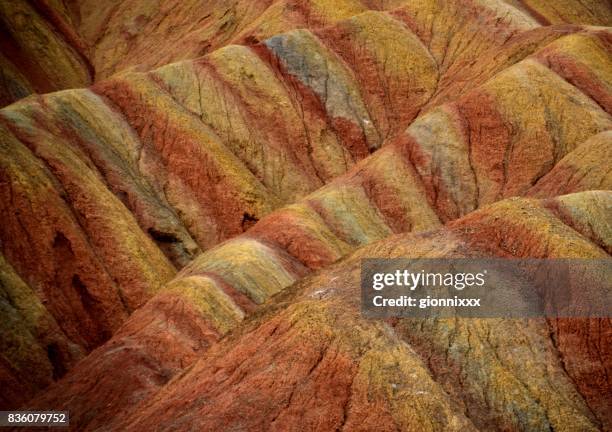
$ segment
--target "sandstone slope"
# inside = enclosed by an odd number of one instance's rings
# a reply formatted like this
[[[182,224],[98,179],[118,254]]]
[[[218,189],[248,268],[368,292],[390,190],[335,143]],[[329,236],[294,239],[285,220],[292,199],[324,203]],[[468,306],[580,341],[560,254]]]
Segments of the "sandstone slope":
[[[188,429],[365,430],[591,430],[611,428],[609,319],[518,322],[475,320],[372,322],[359,317],[357,281],[360,256],[610,257],[611,241],[612,115],[611,7],[601,1],[429,0],[258,1],[110,2],[36,0],[1,4],[0,19],[0,108],[0,331],[0,408],[70,409],[73,430],[184,430]]]
[[[88,0],[66,2],[54,0],[25,0],[17,2],[4,2],[0,10],[0,33],[2,37],[0,48],[0,104],[5,105],[32,93],[78,87],[125,70],[148,70],[180,60],[197,58],[223,46],[234,43],[251,45],[279,33],[298,28],[322,28],[368,11],[389,11],[404,7],[411,24],[417,26],[423,34],[429,32],[438,43],[458,32],[478,34],[480,25],[471,28],[461,23],[467,16],[485,22],[489,13],[520,24],[523,29],[550,25],[573,24],[608,26],[612,23],[612,8],[608,3],[597,0],[567,0],[552,2],[537,0],[454,0],[450,2],[431,0],[415,2],[403,0],[343,0],[332,2],[321,0],[230,0],[145,1],[137,0],[99,2]],[[471,37],[463,35],[461,47]]]
[[[297,203],[271,213],[243,235],[230,240],[198,257],[152,300],[134,315],[109,343],[97,350],[60,384],[44,397],[53,404],[64,403],[74,412],[87,412],[108,409],[109,413],[128,408],[182,370],[230,329],[234,327],[259,304],[311,271],[327,266],[355,248],[395,233],[410,231],[428,231],[498,200],[519,194],[554,197],[558,194],[594,189],[610,189],[612,180],[609,174],[611,137],[609,115],[595,102],[538,62],[535,55],[504,71],[454,102],[446,104],[423,115],[387,145],[355,166],[352,170]],[[547,201],[546,208],[591,241],[600,257],[610,252],[607,193],[598,192],[560,200]],[[492,233],[487,242],[498,242],[508,249],[491,251],[496,255],[517,255],[516,246]],[[502,111],[499,107],[516,105],[518,101],[531,105],[531,115],[527,119],[521,111]],[[521,133],[509,134],[506,129],[512,124],[520,131],[528,129],[540,137],[536,140]],[[530,220],[536,216],[529,214],[518,219],[537,232],[539,223]],[[573,176],[558,173],[585,168],[577,182]],[[62,395],[76,393],[89,396],[62,402]],[[495,140],[479,134],[485,123]],[[533,256],[547,256],[545,251],[535,248]],[[569,122],[584,124],[580,130],[569,127]],[[547,101],[546,94],[555,94],[555,105]],[[536,117],[538,102],[542,108],[542,116]],[[574,202],[577,207],[573,211],[565,202]],[[128,369],[119,368],[126,362],[134,365]],[[117,382],[123,382],[120,392],[113,384]],[[520,239],[526,236],[520,231],[513,234]],[[548,143],[550,150],[543,152],[543,143]],[[106,397],[99,399],[95,396],[103,391]],[[91,375],[105,378],[90,381]],[[577,234],[564,228],[567,236]],[[83,418],[83,427],[92,419]],[[532,256],[525,251],[517,256]]]
[[[112,340],[94,352],[63,380],[29,406],[38,407],[61,406],[72,411],[75,427],[92,429],[211,429],[224,428],[297,430],[305,424],[314,430],[330,430],[345,424],[348,429],[398,424],[404,429],[423,427],[435,430],[462,428],[596,430],[601,423],[608,424],[609,386],[605,382],[610,366],[609,345],[600,343],[610,336],[609,320],[562,320],[548,323],[544,320],[404,320],[387,324],[362,319],[359,314],[359,266],[361,257],[463,257],[484,256],[519,257],[606,257],[612,243],[610,221],[610,192],[584,192],[548,200],[512,199],[488,206],[442,228],[419,234],[394,236],[368,246],[324,272],[303,279],[244,322],[217,344],[212,343],[221,335],[237,325],[244,315],[228,300],[237,296],[224,280],[209,272],[183,274],[133,316]],[[291,283],[286,269],[269,267],[270,258],[254,264],[252,249],[247,256],[208,257],[209,264],[232,269],[225,274],[231,284],[230,275],[240,275],[251,288],[268,289]],[[243,244],[243,252],[254,243]]]

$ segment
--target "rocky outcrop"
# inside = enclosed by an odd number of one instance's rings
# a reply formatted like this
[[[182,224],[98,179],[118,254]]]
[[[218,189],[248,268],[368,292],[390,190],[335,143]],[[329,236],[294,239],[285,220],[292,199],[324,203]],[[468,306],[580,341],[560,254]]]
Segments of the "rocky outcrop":
[[[0,380],[3,390],[0,401],[3,407],[15,408],[28,401],[31,397],[54,381],[60,378],[86,353],[81,347],[70,340],[42,301],[37,296],[30,286],[26,284],[4,258],[0,256],[0,307],[3,319],[0,331],[0,342],[2,354],[0,365]]]
[[[359,263],[363,257],[555,257],[608,258],[612,250],[611,215],[612,76],[610,58],[610,8],[600,2],[565,0],[557,6],[534,0],[371,1],[151,2],[36,1],[0,6],[0,32],[9,36],[0,45],[0,103],[11,104],[0,110],[0,329],[0,408],[69,409],[74,430],[373,430],[605,430],[611,427],[609,319],[513,320],[365,320],[359,313]]]
[[[588,256],[605,256],[610,229],[596,221],[606,218],[606,193],[586,193],[550,201],[529,209],[529,216],[517,218],[528,223],[532,234],[527,235],[522,227],[512,230],[514,203],[493,207],[496,216],[482,227],[476,222],[489,213],[471,213],[476,209],[517,193],[553,197],[558,193],[539,186],[540,181],[546,182],[573,157],[586,163],[589,159],[581,157],[592,148],[604,149],[611,118],[598,105],[533,59],[527,59],[456,100],[424,114],[386,146],[359,163],[346,174],[294,204],[271,213],[244,234],[232,239],[201,255],[182,271],[174,281],[128,321],[127,327],[138,327],[140,334],[127,337],[120,331],[110,342],[92,354],[65,380],[45,396],[45,403],[60,403],[62,394],[92,395],[78,400],[79,406],[65,405],[72,413],[103,409],[94,395],[100,387],[89,387],[87,376],[94,370],[108,381],[109,391],[118,378],[117,362],[126,360],[120,353],[127,346],[136,358],[148,360],[134,365],[138,377],[152,373],[150,364],[162,369],[168,361],[167,377],[176,376],[182,368],[164,358],[167,352],[174,352],[175,328],[191,329],[191,314],[182,315],[187,303],[191,309],[203,301],[209,306],[197,316],[207,324],[206,331],[195,337],[190,329],[184,337],[201,352],[236,325],[259,304],[297,281],[306,273],[327,266],[356,248],[396,233],[428,231],[461,217],[475,224],[462,244],[474,243],[474,249],[490,256]],[[556,253],[537,242],[532,244],[526,240],[551,220],[563,232],[555,237],[569,246],[584,234],[588,240],[585,251],[565,249]],[[115,397],[108,410],[124,410],[160,387],[159,381],[137,382]],[[606,172],[605,159],[599,158],[581,181],[587,188],[602,181],[601,172]],[[529,118],[509,109],[511,101],[529,103],[533,114]],[[521,125],[530,124],[530,131],[538,131],[539,142],[519,133],[505,133],[513,123],[518,131],[527,130]],[[501,224],[507,231],[502,234],[486,232],[485,226],[494,229]],[[570,120],[585,125],[579,132],[566,126]],[[193,350],[183,355],[178,349],[177,355],[187,363],[191,363]],[[454,246],[453,241],[439,239],[441,251]],[[563,210],[565,202],[584,202],[573,210]],[[170,319],[177,323],[161,331],[159,324]],[[547,137],[551,149],[548,156],[541,151]],[[546,94],[554,92],[555,104],[546,103]],[[197,295],[199,286],[206,292],[205,301]],[[82,418],[81,427],[98,425]],[[500,222],[498,215],[507,214],[509,222]],[[536,116],[538,104],[546,114]],[[574,111],[573,119],[564,117],[565,113]],[[511,244],[514,237],[524,246]],[[486,245],[479,243],[481,231]],[[158,301],[173,308],[160,307]],[[532,154],[525,159],[513,157]],[[506,91],[493,92],[498,86]],[[602,188],[609,188],[604,178]],[[207,299],[214,292],[215,300]]]
[[[223,284],[208,273],[186,272],[132,317],[109,343],[95,351],[62,381],[31,405],[36,407],[59,406],[70,409],[77,428],[164,429],[172,427],[209,429],[238,427],[249,430],[314,428],[333,429],[343,425],[353,428],[399,424],[405,429],[426,424],[433,431],[456,427],[530,430],[547,427],[594,429],[608,421],[605,398],[610,389],[600,380],[609,373],[608,345],[591,345],[610,334],[608,320],[571,320],[548,323],[544,320],[403,320],[387,324],[361,318],[359,311],[359,267],[362,257],[467,257],[471,256],[538,257],[607,257],[600,245],[612,243],[605,221],[609,218],[610,193],[588,192],[541,201],[522,199],[506,200],[470,214],[442,228],[421,234],[394,236],[361,249],[330,269],[297,283],[213,346],[209,346],[220,334],[195,325],[203,319],[222,334],[239,323],[243,315],[226,302],[234,293],[224,284],[249,285],[252,291],[274,289],[272,274],[280,285],[292,283],[283,269],[255,267],[252,250],[247,256],[211,254],[197,264],[199,268],[227,275]],[[569,340],[597,347],[586,360]],[[91,420],[86,412],[121,412],[116,423],[104,415]],[[581,233],[574,228],[592,223],[597,234]],[[556,209],[563,207],[573,218],[560,219]],[[126,371],[120,391],[114,384]],[[63,395],[79,393],[81,398],[67,400]],[[115,371],[121,360],[131,366]],[[254,247],[244,243],[233,252]],[[184,341],[190,341],[191,349],[184,350]],[[240,401],[251,400],[247,410]],[[270,264],[270,256],[259,265]],[[186,311],[200,309],[195,316]],[[232,274],[244,280],[230,280]],[[109,396],[98,399],[100,392]]]
[[[197,58],[229,44],[253,45],[280,33],[300,28],[319,29],[356,17],[326,33],[338,44],[341,55],[375,57],[391,50],[407,50],[400,42],[402,29],[395,24],[375,21],[389,16],[375,13],[368,18],[367,12],[391,11],[429,47],[443,72],[448,66],[454,73],[463,74],[474,65],[464,59],[460,68],[457,56],[478,60],[490,42],[501,43],[520,32],[557,25],[570,24],[609,26],[612,21],[612,9],[606,2],[567,0],[556,6],[540,0],[498,0],[486,2],[478,0],[426,1],[416,3],[404,0],[342,0],[331,3],[323,0],[269,0],[254,2],[243,0],[175,1],[151,2],[136,0],[99,2],[88,0],[61,2],[50,0],[30,0],[21,2],[7,2],[0,11],[2,38],[0,62],[3,81],[0,85],[0,104],[5,105],[32,93],[79,87],[122,71],[133,70],[147,71],[177,61]],[[386,44],[365,44],[363,52],[352,52],[343,44],[353,37],[334,38],[348,31],[356,37],[353,42],[376,36],[387,40]],[[396,105],[392,115],[414,114],[414,106]],[[386,66],[400,71],[409,64],[418,67],[419,62],[385,62]],[[380,96],[393,91],[388,85],[397,85],[399,81],[389,81]],[[427,85],[418,88],[420,98],[427,98]],[[455,86],[470,85],[467,81],[455,80]],[[411,57],[419,53],[415,50],[401,54]],[[434,73],[426,79],[436,79]],[[372,87],[377,81],[367,81]],[[487,55],[496,56],[491,50]]]
[[[33,93],[41,93],[68,88],[87,86],[93,79],[94,71],[87,56],[84,43],[75,30],[60,1],[52,5],[46,0],[3,2],[0,6],[0,77],[0,106],[6,105]]]

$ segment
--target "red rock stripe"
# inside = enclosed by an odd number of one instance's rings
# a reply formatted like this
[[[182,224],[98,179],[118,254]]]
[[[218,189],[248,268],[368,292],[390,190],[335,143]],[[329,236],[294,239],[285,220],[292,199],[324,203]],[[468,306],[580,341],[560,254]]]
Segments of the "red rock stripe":
[[[552,49],[545,49],[536,54],[536,59],[588,96],[600,106],[603,110],[612,115],[612,95],[605,84],[586,66],[556,50]]]
[[[101,82],[92,89],[107,97],[119,107],[127,120],[137,132],[145,147],[150,146],[149,151],[158,155],[163,162],[166,175],[178,176],[191,190],[205,214],[211,212],[214,216],[214,220],[219,226],[215,240],[196,238],[202,248],[210,247],[217,242],[242,232],[242,216],[245,210],[242,205],[231,193],[231,188],[220,186],[223,176],[220,169],[209,156],[200,152],[198,143],[183,130],[180,124],[174,124],[168,120],[164,113],[141,98],[128,81],[118,79],[113,81]],[[183,162],[174,159],[172,154],[193,155],[190,160]],[[185,110],[177,105],[180,110]]]
[[[283,82],[296,106],[300,106],[301,110],[307,111],[314,117],[319,118],[328,124],[340,141],[353,157],[353,161],[357,161],[366,157],[370,152],[363,132],[358,125],[340,118],[331,118],[324,105],[324,102],[320,100],[313,90],[305,85],[292,75],[287,72],[278,58],[272,54],[265,44],[259,44],[251,47],[256,54],[265,62],[269,65],[281,82]],[[337,57],[336,53],[330,52],[333,55]]]

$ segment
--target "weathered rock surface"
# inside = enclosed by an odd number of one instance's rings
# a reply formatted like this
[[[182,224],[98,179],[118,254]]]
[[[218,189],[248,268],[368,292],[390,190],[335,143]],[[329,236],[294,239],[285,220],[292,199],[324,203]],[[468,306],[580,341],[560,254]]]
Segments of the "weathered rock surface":
[[[362,257],[561,257],[608,258],[612,250],[612,113],[611,6],[601,1],[360,0],[178,1],[69,2],[35,0],[0,4],[0,104],[0,156],[0,408],[68,409],[73,430],[610,430],[612,333],[609,319],[519,320],[418,320],[368,321],[359,316],[359,264]]]
[[[455,62],[457,53],[476,59],[482,48],[495,39],[499,42],[518,32],[553,25],[574,24],[609,26],[612,22],[612,7],[603,0],[565,0],[550,3],[542,0],[454,0],[450,1],[430,0],[416,2],[403,0],[263,0],[254,2],[246,0],[126,1],[109,0],[104,2],[85,0],[67,2],[50,0],[24,0],[16,2],[4,2],[0,11],[2,42],[0,46],[0,104],[5,105],[32,93],[78,87],[125,70],[146,71],[176,61],[196,58],[232,43],[252,45],[280,33],[299,28],[323,28],[370,11],[389,11],[402,17],[405,24],[432,48],[443,69]],[[357,39],[377,28],[381,38],[392,36],[383,51],[398,47],[397,30],[385,24],[383,32],[374,22],[362,27],[365,14],[349,24],[342,24],[331,33],[338,35],[357,29]],[[376,44],[367,43],[360,55],[371,56]],[[421,96],[426,98],[426,88],[420,88]],[[498,27],[494,35],[485,30]],[[355,56],[356,52],[344,51],[345,55]],[[419,53],[415,51],[407,54],[411,57]],[[385,20],[387,15],[376,15]],[[342,46],[346,41],[336,40]]]
[[[3,1],[0,5],[0,87],[0,107],[34,93],[39,93],[68,88],[81,87],[89,84],[95,74],[87,55],[85,43],[77,33],[63,2],[51,2],[43,0],[31,1]]]
[[[359,314],[359,265],[361,257],[474,256],[531,257],[606,257],[612,238],[609,224],[612,195],[608,192],[586,192],[545,200],[510,199],[471,213],[443,228],[420,234],[394,236],[366,247],[323,272],[294,285],[212,347],[211,343],[241,321],[242,313],[227,300],[236,294],[212,275],[186,272],[134,315],[112,340],[97,350],[31,406],[40,407],[61,406],[74,412],[75,427],[143,430],[240,428],[248,430],[275,429],[286,430],[351,428],[366,430],[398,424],[401,429],[424,427],[434,430],[461,428],[593,430],[608,422],[609,386],[604,383],[610,368],[609,345],[599,343],[610,336],[609,320],[568,320],[548,323],[544,320],[403,320],[389,325],[362,319]],[[255,247],[251,239],[231,254],[207,253],[193,266],[222,274],[234,286],[265,290],[291,283],[286,268],[270,268],[269,259],[254,265],[254,251],[243,257],[236,252]],[[576,349],[576,340],[595,351]],[[100,417],[91,419],[89,412],[100,412]],[[65,394],[80,394],[80,398],[66,398]],[[578,231],[591,224],[591,231]],[[233,274],[245,280],[230,280]],[[108,420],[117,411],[116,421]],[[559,220],[559,208],[565,216]]]
[[[357,247],[399,232],[429,230],[462,216],[470,220],[472,210],[518,193],[555,197],[557,191],[547,192],[530,173],[537,172],[542,179],[554,175],[571,155],[587,154],[590,148],[606,149],[609,145],[608,132],[598,132],[610,128],[609,114],[538,64],[528,59],[516,65],[517,71],[504,72],[458,100],[422,116],[388,145],[358,164],[350,171],[297,203],[271,213],[243,235],[230,240],[201,255],[182,271],[174,281],[128,321],[127,328],[137,327],[140,334],[118,332],[110,342],[92,354],[65,380],[45,396],[45,403],[60,403],[63,394],[92,395],[67,403],[72,412],[87,412],[106,409],[123,410],[160,386],[159,379],[133,383],[111,398],[96,399],[101,381],[91,388],[87,376],[104,376],[110,392],[115,381],[134,382],[116,375],[125,373],[117,364],[124,360],[123,348],[144,361],[134,363],[135,376],[144,376],[163,369],[169,379],[181,370],[175,358],[166,359],[169,351],[189,365],[193,360],[193,351],[206,351],[212,343],[240,322],[254,307],[293,283],[307,272],[326,266]],[[542,142],[500,133],[497,140],[471,136],[469,129],[483,130],[471,122],[488,121],[478,112],[474,114],[467,110],[475,105],[499,123],[526,122],[526,118],[511,111],[502,113],[492,111],[499,105],[524,98],[550,91],[552,84],[556,86],[559,97],[554,105],[546,105],[548,115],[529,119],[532,130],[539,130],[541,138],[554,135],[550,156],[512,162],[512,151],[506,157],[507,148],[522,144],[524,153],[541,149]],[[593,256],[604,256],[609,247],[610,228],[608,223],[609,195],[605,192],[590,192],[550,202],[547,206],[597,246],[589,246]],[[527,241],[526,233],[512,231],[509,223],[502,223],[497,215],[485,225],[494,229],[500,222],[508,231],[503,241],[497,233],[483,236],[488,246],[479,245],[477,233],[485,230],[485,226],[469,229],[478,251],[499,256],[587,256],[587,252],[567,250],[554,254],[535,242],[533,253],[519,251],[510,240]],[[559,238],[571,243],[577,234],[539,206],[522,217],[537,234],[544,222],[543,213],[565,231]],[[600,178],[607,159],[599,158],[580,184],[600,184],[606,190],[611,186]],[[550,123],[550,119],[576,109],[572,122],[585,121],[579,137],[573,129]],[[200,306],[202,300],[209,306],[198,314],[200,321],[208,323],[200,333],[192,333],[192,316],[182,311]],[[486,154],[495,158],[501,174],[493,175],[490,158],[475,158],[469,150],[486,143],[488,147]],[[483,94],[497,85],[505,85],[506,91],[484,98]],[[532,84],[515,78],[525,69],[535,77]],[[185,353],[173,344],[185,337],[192,349]],[[573,210],[565,209],[565,202],[585,202]],[[175,325],[161,330],[159,324],[171,320]],[[503,188],[513,181],[517,190],[509,192]],[[434,152],[438,143],[444,143],[445,152]],[[505,214],[504,206],[499,205],[494,215]],[[186,334],[176,335],[176,328],[185,328]],[[530,102],[543,103],[543,99],[535,97]],[[538,73],[546,75],[548,79],[537,79]],[[507,243],[507,250],[495,248]],[[453,242],[440,240],[449,247]],[[513,180],[503,174],[505,168]],[[83,428],[91,420],[83,419]],[[476,221],[485,217],[480,212]],[[531,221],[538,216],[543,221]],[[94,422],[91,427],[102,426]]]

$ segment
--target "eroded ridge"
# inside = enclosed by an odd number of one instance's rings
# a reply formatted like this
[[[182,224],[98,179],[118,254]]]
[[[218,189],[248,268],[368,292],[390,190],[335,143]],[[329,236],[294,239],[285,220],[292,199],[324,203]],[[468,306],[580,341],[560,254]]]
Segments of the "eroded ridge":
[[[609,28],[610,9],[596,2],[565,1],[559,9],[540,1],[343,1],[336,4],[313,2],[210,2],[210,15],[193,24],[201,10],[192,2],[178,2],[163,13],[135,1],[109,2],[97,17],[86,0],[77,12],[42,1],[2,6],[2,32],[13,35],[0,48],[4,56],[21,46],[25,59],[0,57],[7,103],[24,96],[69,87],[91,87],[30,96],[0,110],[0,230],[2,311],[0,374],[2,406],[17,407],[57,380],[32,406],[69,408],[76,429],[103,427],[112,413],[123,412],[109,427],[150,427],[143,410],[162,406],[170,412],[188,401],[203,418],[185,416],[185,427],[220,427],[224,418],[235,427],[292,429],[299,426],[297,403],[304,404],[337,374],[344,390],[332,395],[322,428],[423,427],[426,417],[440,412],[429,428],[557,429],[564,424],[583,429],[609,427],[608,347],[600,342],[610,335],[607,321],[565,321],[513,327],[479,358],[469,330],[480,340],[491,332],[489,324],[460,325],[460,346],[449,361],[453,339],[432,323],[380,325],[362,322],[354,309],[331,312],[325,302],[303,305],[298,294],[281,294],[286,288],[311,284],[309,276],[368,244],[406,232],[406,252],[528,257],[557,256],[555,243],[585,246],[561,251],[558,256],[600,257],[610,253],[609,202],[611,150],[612,71]],[[204,377],[190,390],[199,394],[218,378],[207,368],[225,356],[247,362],[246,352],[235,353],[242,336],[253,339],[253,353],[269,341],[275,348],[252,364],[277,360],[295,373],[278,393],[256,403],[251,423],[220,392],[201,397],[227,409],[227,416],[216,418],[173,383],[196,367]],[[512,362],[506,375],[493,367],[501,345],[523,333],[538,335],[517,339],[522,346],[546,347],[533,362],[552,365],[553,382],[530,384]],[[399,392],[388,376],[370,374],[395,361],[419,370],[427,388]],[[254,398],[259,378],[242,371],[245,382],[225,383],[228,391]],[[44,53],[39,40],[20,33],[18,16],[30,16],[36,35],[49,39]],[[301,344],[313,349],[301,364],[290,352]],[[431,395],[422,406],[405,402],[417,390]],[[425,250],[420,236],[431,235],[443,244]],[[260,336],[279,327],[285,328],[277,339]],[[272,387],[276,372],[263,372],[262,380]],[[181,54],[169,30],[183,37]],[[566,399],[548,394],[551,385]],[[328,294],[312,286],[321,301]],[[462,371],[459,382],[448,370]],[[300,419],[316,429],[315,419]]]

